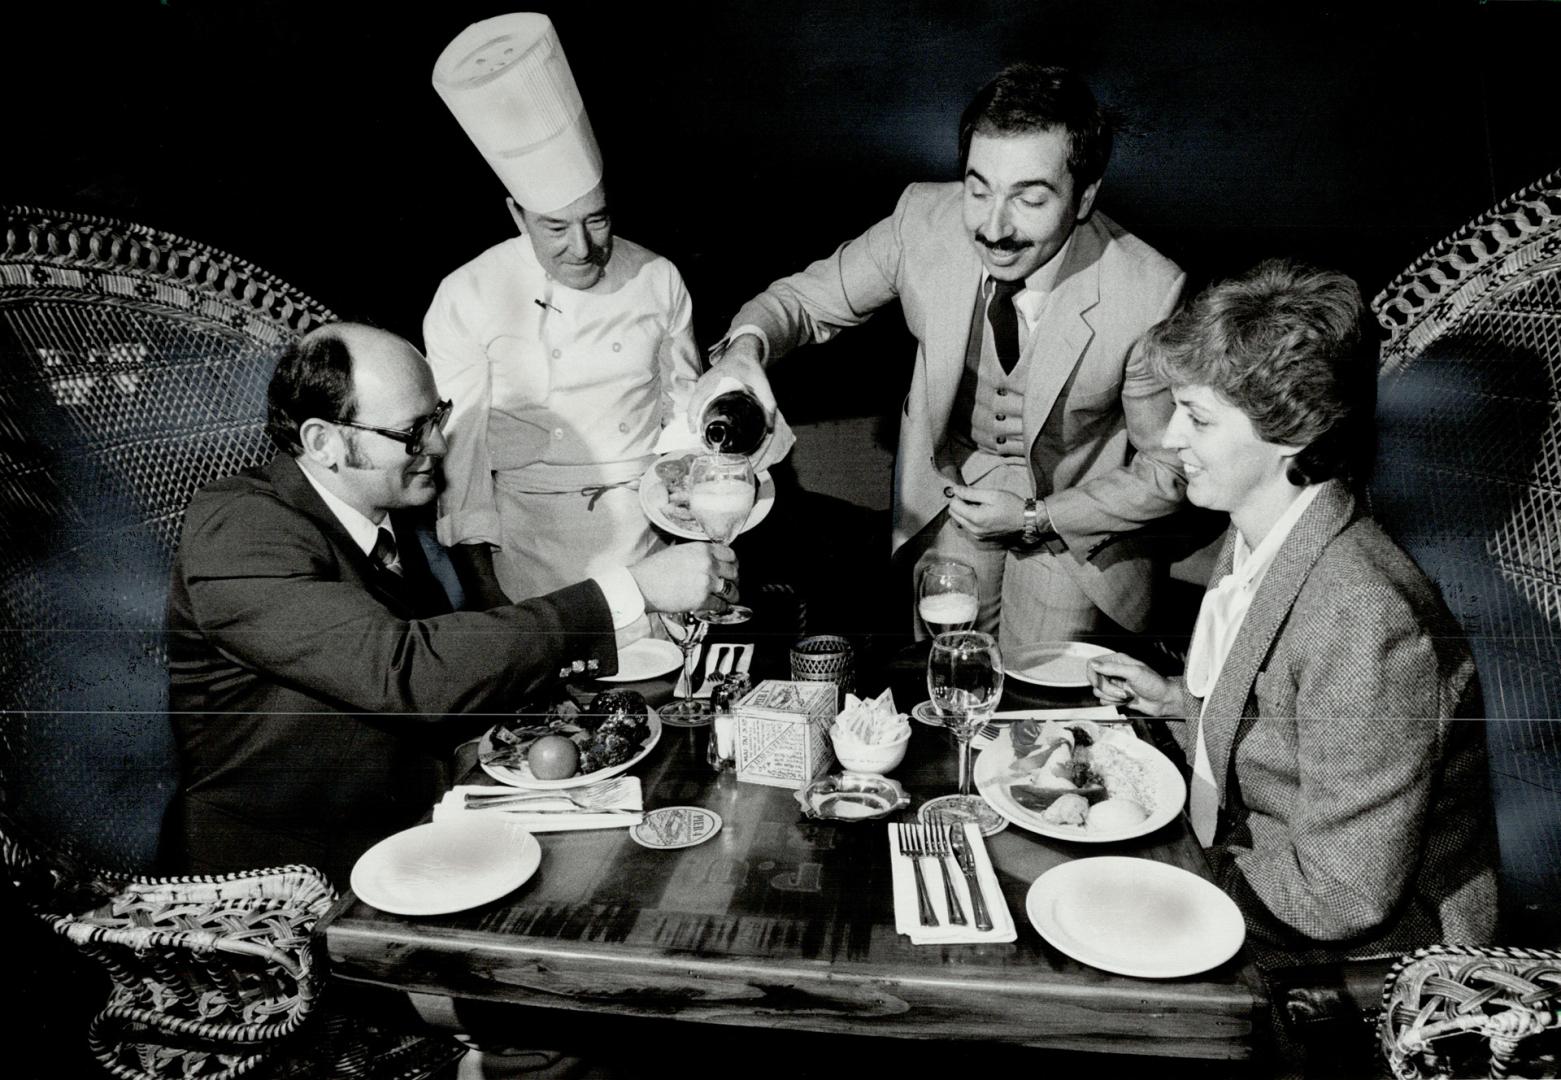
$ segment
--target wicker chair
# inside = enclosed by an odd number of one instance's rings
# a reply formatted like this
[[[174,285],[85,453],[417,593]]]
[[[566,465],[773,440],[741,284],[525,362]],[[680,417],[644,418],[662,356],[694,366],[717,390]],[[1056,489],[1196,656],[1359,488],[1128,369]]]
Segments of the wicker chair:
[[[308,298],[240,260],[168,234],[98,218],[5,207],[0,267],[0,620],[0,841],[6,884],[19,906],[106,971],[113,989],[87,1034],[91,1053],[111,1074],[128,1078],[259,1075],[423,1077],[460,1054],[458,1045],[383,1032],[333,1006],[311,931],[336,896],[319,872],[298,866],[228,876],[178,879],[135,876],[151,866],[174,777],[172,736],[167,723],[163,607],[184,507],[198,486],[270,456],[263,430],[264,390],[276,356],[289,340],[333,316]]]
[[[1439,584],[1468,633],[1482,679],[1488,728],[1502,862],[1503,940],[1555,944],[1561,936],[1561,744],[1554,718],[1561,717],[1561,262],[1561,176],[1560,170],[1514,195],[1427,253],[1374,299],[1372,306],[1387,334],[1379,380],[1379,464],[1371,486],[1373,512]],[[1403,958],[1388,977],[1383,994],[1379,1038],[1396,1076],[1553,1076],[1561,1003],[1561,953],[1513,948],[1443,945]]]

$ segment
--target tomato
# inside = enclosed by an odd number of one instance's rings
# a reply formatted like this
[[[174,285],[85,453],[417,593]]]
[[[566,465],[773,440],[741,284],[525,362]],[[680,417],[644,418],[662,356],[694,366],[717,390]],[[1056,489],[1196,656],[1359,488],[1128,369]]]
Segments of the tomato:
[[[533,777],[538,780],[554,780],[567,778],[575,775],[579,762],[579,752],[575,743],[565,736],[553,734],[544,736],[536,740],[527,753],[527,762]]]

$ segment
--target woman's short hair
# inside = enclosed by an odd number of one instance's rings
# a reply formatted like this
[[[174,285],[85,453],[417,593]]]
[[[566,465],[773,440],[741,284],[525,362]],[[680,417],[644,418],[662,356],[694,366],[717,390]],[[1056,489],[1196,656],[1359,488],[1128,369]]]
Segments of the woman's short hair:
[[[347,345],[333,327],[327,326],[311,332],[288,346],[279,359],[268,386],[267,435],[279,449],[294,456],[302,454],[299,426],[308,419],[349,420],[354,418],[356,404],[353,389],[353,364]]]
[[[1358,286],[1349,276],[1278,258],[1264,262],[1245,275],[1214,284],[1198,295],[1188,306],[1150,331],[1144,347],[1158,377],[1173,386],[1206,385],[1247,415],[1259,437],[1271,443],[1305,447],[1290,464],[1289,480],[1302,486],[1350,473],[1360,450],[1361,427],[1369,425],[1376,368],[1362,352],[1363,301]]]
[[[1078,190],[1102,178],[1112,151],[1113,134],[1111,121],[1083,78],[1068,68],[1021,63],[1008,66],[979,90],[963,112],[959,130],[959,163],[963,173],[974,134],[1013,135],[1060,129],[1067,135],[1069,147],[1067,165]]]

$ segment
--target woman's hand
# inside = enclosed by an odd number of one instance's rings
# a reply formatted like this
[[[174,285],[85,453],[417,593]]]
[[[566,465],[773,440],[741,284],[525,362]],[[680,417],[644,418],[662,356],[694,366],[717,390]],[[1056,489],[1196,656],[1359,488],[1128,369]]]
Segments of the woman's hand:
[[[1152,716],[1172,715],[1176,705],[1173,684],[1147,665],[1123,653],[1113,653],[1109,655],[1091,658],[1086,664],[1087,677],[1098,699],[1105,704],[1118,705]]]

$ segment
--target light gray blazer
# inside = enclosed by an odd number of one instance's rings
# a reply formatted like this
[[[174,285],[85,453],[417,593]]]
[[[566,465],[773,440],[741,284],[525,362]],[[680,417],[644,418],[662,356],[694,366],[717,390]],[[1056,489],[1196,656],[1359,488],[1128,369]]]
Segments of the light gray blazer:
[[[1437,941],[1490,942],[1496,921],[1495,839],[1478,684],[1466,640],[1432,584],[1370,518],[1362,516],[1343,482],[1329,481],[1297,523],[1261,584],[1207,702],[1203,729],[1213,772],[1220,782],[1221,817],[1211,856],[1220,882],[1242,904],[1260,960],[1308,962],[1402,952]],[[1234,529],[1228,533],[1210,584],[1231,570]],[[1184,717],[1194,720],[1202,703],[1181,685]],[[1174,724],[1190,761],[1195,724]]]

